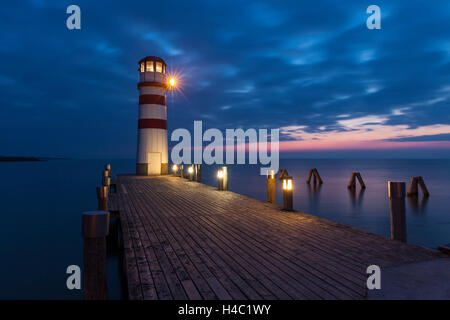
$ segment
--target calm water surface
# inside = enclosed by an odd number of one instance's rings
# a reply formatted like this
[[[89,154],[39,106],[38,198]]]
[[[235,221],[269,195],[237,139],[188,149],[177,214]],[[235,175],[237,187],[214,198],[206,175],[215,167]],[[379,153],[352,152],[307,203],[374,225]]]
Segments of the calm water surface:
[[[0,163],[0,175],[2,179],[0,186],[0,207],[2,211],[2,231],[0,235],[0,252],[2,259],[0,266],[0,299],[22,298],[27,299],[82,299],[82,292],[67,290],[65,284],[66,278],[65,269],[70,264],[83,265],[82,237],[80,231],[80,212],[96,209],[95,187],[100,184],[103,165],[108,162],[112,164],[113,173],[133,173],[135,168],[134,160],[59,160],[44,162]],[[282,160],[280,168],[285,168],[294,179],[294,209],[349,225],[388,237],[390,232],[389,225],[389,204],[387,196],[387,180],[408,182],[411,176],[423,176],[431,195],[426,201],[420,196],[418,201],[406,201],[408,238],[409,243],[435,248],[439,245],[450,242],[450,160]],[[259,175],[259,166],[229,166],[229,187],[233,191],[262,200],[266,199],[266,178]],[[121,285],[118,273],[118,256],[112,254],[108,260],[108,281],[110,298],[121,299]],[[352,171],[360,171],[368,189],[360,193],[359,185],[355,193],[349,192],[346,186]],[[318,168],[324,183],[321,187],[308,186],[305,181],[309,168]],[[216,166],[203,167],[203,183],[215,185]],[[277,202],[281,205],[281,192],[278,185]]]

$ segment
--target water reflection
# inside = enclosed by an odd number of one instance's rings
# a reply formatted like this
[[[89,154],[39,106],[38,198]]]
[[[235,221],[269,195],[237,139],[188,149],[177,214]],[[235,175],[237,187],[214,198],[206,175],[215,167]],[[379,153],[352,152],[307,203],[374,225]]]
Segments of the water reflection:
[[[357,193],[355,188],[348,188],[348,192],[350,196],[350,200],[353,208],[355,208],[361,205],[364,197],[365,189],[359,189],[359,193],[358,191]]]
[[[309,184],[307,183],[308,196],[310,204],[316,206],[319,204],[320,196],[322,185],[320,184]]]
[[[409,196],[411,197],[407,197],[411,210],[412,213],[415,214],[422,214],[426,211],[426,207],[428,202],[429,197],[427,196],[423,196],[419,203],[419,197],[417,196]]]

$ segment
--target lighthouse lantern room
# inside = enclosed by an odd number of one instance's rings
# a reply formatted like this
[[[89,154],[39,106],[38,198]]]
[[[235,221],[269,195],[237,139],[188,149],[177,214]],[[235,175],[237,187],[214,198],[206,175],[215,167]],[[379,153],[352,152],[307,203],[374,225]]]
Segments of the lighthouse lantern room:
[[[147,56],[139,61],[139,81],[138,85],[139,95],[138,143],[137,148],[136,174],[141,175],[155,175],[168,174],[168,152],[167,119],[166,91],[170,89],[170,85],[167,78],[166,71],[167,64],[161,58],[153,56]]]

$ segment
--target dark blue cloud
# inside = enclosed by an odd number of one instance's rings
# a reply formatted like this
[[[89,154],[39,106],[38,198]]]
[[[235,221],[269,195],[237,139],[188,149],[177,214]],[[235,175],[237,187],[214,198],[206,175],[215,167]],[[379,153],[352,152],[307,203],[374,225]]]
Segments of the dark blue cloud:
[[[58,1],[34,0],[26,2],[3,2],[0,14],[0,136],[1,154],[30,154],[55,156],[97,157],[110,156],[133,157],[135,153],[137,116],[137,60],[148,55],[162,56],[172,69],[183,73],[183,93],[168,97],[169,129],[192,126],[193,120],[204,120],[204,126],[217,128],[305,126],[308,132],[332,129],[341,130],[337,124],[339,116],[362,117],[369,115],[382,115],[389,118],[386,124],[416,127],[450,123],[450,6],[447,1],[376,1],[382,11],[382,30],[366,29],[366,8],[372,1],[278,1],[179,1],[161,2],[139,1]],[[82,12],[82,30],[70,31],[65,27],[66,6],[78,3]]]

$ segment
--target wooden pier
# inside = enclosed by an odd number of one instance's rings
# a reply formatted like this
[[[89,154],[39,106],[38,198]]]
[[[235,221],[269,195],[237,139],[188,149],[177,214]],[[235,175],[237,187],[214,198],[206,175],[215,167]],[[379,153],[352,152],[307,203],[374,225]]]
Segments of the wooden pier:
[[[439,252],[391,240],[347,226],[303,213],[281,211],[278,206],[227,191],[219,191],[213,187],[172,176],[146,177],[133,176],[118,176],[115,180],[117,192],[109,196],[109,209],[119,212],[123,237],[124,261],[128,290],[128,298],[133,300],[150,299],[364,299],[366,295],[367,266],[376,264],[381,267],[394,266],[410,262],[436,259],[442,256]]]

